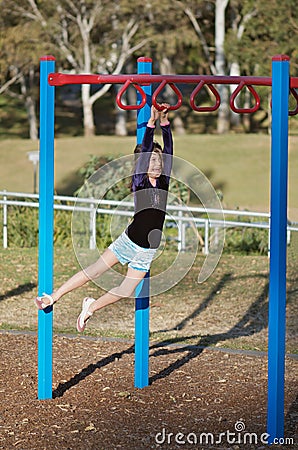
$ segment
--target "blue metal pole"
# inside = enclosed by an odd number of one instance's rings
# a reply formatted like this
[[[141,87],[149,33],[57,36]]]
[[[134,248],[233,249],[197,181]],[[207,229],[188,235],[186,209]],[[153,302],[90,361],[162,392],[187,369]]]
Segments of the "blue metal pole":
[[[136,289],[135,297],[135,388],[142,388],[149,385],[149,310],[149,296],[150,272],[148,272],[143,280],[139,284]],[[151,85],[141,87],[147,95],[147,104],[140,110],[138,110],[137,121],[137,144],[141,143],[144,135],[146,126],[150,116],[152,89]],[[139,58],[138,61],[137,70],[138,74],[152,74],[152,60],[149,58]],[[140,96],[138,93],[138,103],[140,103]]]
[[[40,146],[39,179],[39,254],[38,277],[38,295],[45,293],[51,294],[53,289],[53,212],[54,182],[54,88],[48,84],[48,74],[55,71],[55,58],[51,56],[45,56],[40,59]],[[52,338],[53,316],[53,308],[49,307],[44,310],[38,312],[38,399],[42,400],[52,398]]]
[[[270,436],[268,441],[272,444],[275,438],[282,438],[284,431],[284,388],[285,354],[286,298],[286,251],[287,211],[288,147],[288,108],[289,86],[289,57],[285,55],[278,55],[272,58],[272,109],[271,158],[271,196],[270,245],[270,265],[269,298],[268,350],[268,398],[267,431]]]

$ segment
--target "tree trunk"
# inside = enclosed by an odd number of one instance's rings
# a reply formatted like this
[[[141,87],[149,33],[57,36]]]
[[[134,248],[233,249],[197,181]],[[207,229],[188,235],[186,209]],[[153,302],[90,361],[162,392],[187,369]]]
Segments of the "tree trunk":
[[[91,101],[90,103],[90,90],[91,86],[88,84],[83,84],[81,88],[82,101],[83,109],[83,115],[84,135],[85,137],[94,136],[95,134],[94,118],[93,111],[93,105]]]
[[[37,121],[36,114],[35,105],[34,101],[31,96],[27,96],[25,101],[28,118],[29,124],[29,133],[30,139],[35,141],[38,140],[38,134]]]
[[[127,136],[127,132],[126,121],[127,112],[125,110],[121,109],[116,105],[117,112],[116,113],[115,133],[116,136]]]
[[[185,130],[183,122],[179,113],[178,111],[174,111],[173,124],[176,133],[181,135],[185,134]],[[160,63],[160,71],[162,75],[165,74],[174,74],[174,71],[172,63],[167,57],[163,57]],[[167,103],[168,103],[172,105],[176,103],[177,102],[176,95],[170,86],[167,85],[165,91],[165,96]]]
[[[238,62],[234,62],[231,64],[230,71],[230,76],[239,76],[240,74],[240,67]],[[240,124],[240,114],[231,111],[231,122],[232,126],[238,127]],[[237,87],[237,85],[230,85],[230,92],[231,94],[234,92]],[[237,97],[236,99],[236,105],[237,103]]]
[[[180,115],[179,115],[176,110],[174,113],[173,123],[175,132],[178,135],[183,135],[185,134],[185,130],[183,121]]]
[[[229,93],[228,86],[226,85],[220,85],[218,90],[221,98],[221,104],[219,108],[218,114],[217,129],[218,134],[223,134],[229,131],[230,127],[230,116],[229,97]]]
[[[116,116],[115,131],[115,135],[118,136],[127,136],[127,132],[126,121],[127,114],[126,110],[121,109],[116,103]],[[125,93],[122,97],[121,101],[125,106],[127,103],[126,98],[126,94]],[[115,89],[116,93],[116,95],[122,86],[123,85],[115,85]]]
[[[251,114],[244,114],[243,117],[243,126],[246,133],[247,131],[247,133],[251,131]],[[250,106],[251,100],[251,95],[249,90],[247,88],[244,95],[244,108],[248,109],[251,105]]]
[[[215,64],[217,75],[226,75],[225,58],[224,50],[225,32],[225,11],[229,0],[216,0],[215,28]],[[221,97],[221,103],[218,114],[217,130],[219,134],[225,133],[229,130],[230,126],[230,117],[229,98],[228,87],[225,85],[219,85],[219,93]]]
[[[25,108],[26,108],[29,125],[29,133],[30,139],[34,140],[38,140],[37,121],[34,100],[30,94],[30,90],[28,88],[24,74],[20,74],[19,82],[20,84],[20,89],[21,93],[19,97],[25,102]],[[29,74],[29,83],[31,87],[34,79],[34,71],[30,69]]]

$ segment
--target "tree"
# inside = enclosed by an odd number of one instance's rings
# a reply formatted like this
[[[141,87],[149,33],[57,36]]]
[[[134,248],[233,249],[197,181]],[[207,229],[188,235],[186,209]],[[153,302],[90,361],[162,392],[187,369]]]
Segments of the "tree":
[[[29,126],[29,135],[32,140],[38,140],[38,133],[36,107],[36,102],[38,91],[37,87],[38,83],[38,61],[36,57],[36,52],[44,50],[43,40],[40,37],[39,32],[36,26],[31,26],[23,20],[17,21],[11,13],[11,3],[7,2],[3,2],[2,27],[3,32],[0,45],[0,82],[1,80],[0,94],[4,94],[11,97],[17,98],[23,102],[27,111]]]
[[[247,0],[243,3],[238,1],[233,0],[232,5],[234,9],[235,22],[238,21],[238,27],[232,27],[228,30],[226,38],[226,48],[229,52],[229,56],[242,75],[266,76],[270,76],[271,70],[271,59],[274,54],[284,53],[292,57],[291,68],[291,75],[296,76],[298,67],[295,63],[297,53],[298,41],[298,17],[297,6],[295,0],[285,0],[282,2],[275,0],[260,0],[256,2],[252,0]],[[265,120],[270,114],[270,100],[271,94],[269,89],[262,88],[258,90],[261,97],[261,106],[265,113],[262,120]],[[246,129],[249,130],[251,126],[252,115],[246,115],[244,124]],[[250,102],[250,96],[245,96],[248,97],[245,101]]]
[[[214,0],[198,3],[177,1],[183,9],[196,33],[202,51],[209,68],[209,73],[216,75],[267,75],[270,70],[271,58],[275,53],[286,53],[293,56],[297,53],[297,6],[295,0],[286,0],[282,2],[275,0],[227,0]],[[219,133],[227,131],[231,122],[236,125],[239,121],[239,116],[229,111],[228,100],[229,94],[227,88],[223,86],[219,88],[222,102],[219,111],[217,129]],[[249,107],[251,100],[250,94],[247,90],[243,95],[245,107]],[[244,115],[243,120],[246,130],[250,129],[251,116]],[[210,19],[209,10],[214,12],[214,19]],[[291,67],[296,69],[294,60]],[[214,34],[209,32],[214,26]],[[236,86],[230,86],[232,92]]]
[[[226,35],[226,42],[225,44],[227,53],[231,54],[228,50],[227,42],[229,34],[233,34],[233,38],[237,41],[241,40],[246,29],[248,22],[254,18],[257,13],[257,9],[255,7],[255,2],[246,2],[244,6],[243,3],[236,0],[232,0],[230,4],[230,17],[231,25]],[[229,75],[232,76],[241,76],[241,70],[238,58],[232,59],[231,57]],[[240,114],[237,114],[231,111],[231,124],[237,127],[240,123]],[[243,126],[249,131],[251,115],[244,115],[243,120]],[[249,107],[250,97],[249,93],[246,90],[245,95],[245,100],[246,102],[245,107]],[[230,86],[231,95],[233,93],[237,86],[231,85]]]
[[[215,2],[206,2],[205,7],[208,17],[210,13],[214,8],[214,15],[213,20],[208,20],[206,25],[205,16],[197,6],[194,10],[193,3],[179,2],[196,33],[198,39],[210,73],[214,75],[227,75],[227,66],[224,46],[226,30],[226,9],[230,0],[215,0]],[[217,129],[218,133],[225,133],[229,128],[229,115],[228,90],[227,86],[223,85],[219,85],[218,89],[221,99],[218,115]],[[214,27],[214,33],[210,34],[211,27]],[[211,53],[211,49],[214,42],[214,52]]]
[[[15,17],[20,18],[28,23],[38,25],[40,29],[40,34],[45,35],[48,43],[59,48],[58,61],[62,69],[71,70],[77,73],[109,73],[116,74],[120,73],[129,57],[137,50],[143,46],[147,39],[142,37],[134,44],[133,40],[139,31],[139,24],[132,12],[134,5],[122,0],[112,3],[107,0],[54,0],[47,2],[41,2],[37,0],[20,0],[13,8]],[[109,85],[102,86],[95,92],[91,92],[91,85],[81,85],[81,95],[83,110],[84,132],[86,136],[94,135],[94,125],[93,108],[94,102],[106,93],[110,89]]]
[[[244,74],[254,74],[267,77],[270,70],[271,59],[274,54],[284,53],[292,57],[292,69],[297,72],[298,66],[295,60],[297,60],[298,28],[298,19],[297,2],[294,0],[284,0],[282,3],[277,0],[260,0],[256,2],[249,0],[246,1],[241,11],[243,16],[247,15],[249,8],[254,11],[253,20],[249,20],[245,25],[245,32],[237,37],[231,28],[227,34],[226,45],[233,60],[237,60]]]
[[[148,56],[152,56],[153,60],[153,67],[158,67],[158,71],[163,75],[170,74],[184,73],[188,71],[193,72],[195,70],[193,64],[197,65],[200,58],[193,48],[193,44],[195,35],[186,18],[182,8],[180,2],[161,2],[157,0],[151,0],[147,5],[147,15],[150,42],[144,48]],[[176,103],[176,95],[170,86],[166,85],[164,90],[158,98],[163,100],[171,104]],[[176,133],[181,134],[185,133],[184,125],[180,115],[180,110],[173,112],[173,125]]]
[[[76,73],[132,73],[127,64],[135,66],[136,58],[144,54],[153,58],[154,68],[162,73],[204,73],[216,75],[269,75],[272,54],[287,53],[292,57],[291,72],[297,73],[298,24],[296,0],[240,0],[167,0],[163,2],[152,0],[147,2],[123,0],[47,0],[3,0],[1,22],[2,34],[0,44],[0,93],[21,97],[27,109],[30,122],[30,135],[34,138],[37,134],[35,105],[38,94],[38,77],[39,57],[45,54],[55,54],[59,71],[67,70]],[[85,136],[94,134],[93,105],[111,86],[98,86],[97,91],[89,85],[82,85],[81,92]],[[218,132],[225,132],[234,118],[228,107],[228,91],[221,92],[222,102],[219,113]],[[125,133],[125,122],[119,120],[119,134]],[[178,110],[175,121],[183,132]],[[167,87],[165,94],[173,97],[171,89]],[[245,96],[244,101],[250,102],[250,97]]]
[[[229,0],[216,0],[215,19],[215,66],[217,75],[226,75],[226,61],[224,47],[226,27],[225,26],[225,16],[226,10]],[[219,109],[217,126],[217,130],[219,134],[227,132],[229,129],[229,104],[228,89],[226,85],[219,85],[219,91],[221,98],[221,103]]]

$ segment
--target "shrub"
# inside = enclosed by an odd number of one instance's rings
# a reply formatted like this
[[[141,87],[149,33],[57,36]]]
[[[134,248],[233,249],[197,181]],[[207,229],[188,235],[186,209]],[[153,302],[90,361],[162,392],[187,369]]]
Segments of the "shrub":
[[[252,254],[258,254],[263,255],[268,254],[268,230],[264,229],[256,228],[244,228],[240,227],[238,228],[231,228],[226,230],[224,252],[227,253]]]
[[[38,245],[38,208],[31,208],[24,206],[8,206],[8,228],[8,245],[11,247],[34,247]]]

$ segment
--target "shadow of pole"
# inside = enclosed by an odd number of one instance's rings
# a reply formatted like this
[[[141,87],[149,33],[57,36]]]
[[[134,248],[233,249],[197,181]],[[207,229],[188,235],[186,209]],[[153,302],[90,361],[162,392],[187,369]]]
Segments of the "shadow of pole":
[[[196,344],[191,346],[186,346],[173,349],[159,349],[150,356],[155,357],[162,355],[188,352],[186,355],[172,363],[169,366],[153,376],[149,380],[150,385],[159,379],[167,377],[167,376],[201,354],[205,348],[211,345],[214,346],[219,342],[228,340],[237,337],[252,335],[267,327],[268,323],[268,291],[269,283],[267,282],[258,298],[253,303],[238,323],[232,327],[229,331],[209,336],[202,336]],[[169,344],[168,342],[164,342],[152,347],[152,349]],[[181,341],[185,341],[185,338],[181,337]]]
[[[13,289],[9,291],[8,291],[4,294],[0,295],[0,301],[6,300],[6,299],[23,294],[32,290],[37,287],[36,283],[28,282],[30,283],[25,283],[21,285],[20,285]]]
[[[248,336],[260,331],[268,325],[268,305],[267,301],[268,295],[268,282],[267,282],[260,295],[247,311],[238,323],[225,333],[219,333],[214,335],[201,337],[196,345],[187,345],[182,347],[171,349],[159,348],[163,345],[169,345],[169,342],[165,341],[152,346],[151,349],[158,349],[149,357],[157,357],[162,355],[179,354],[189,352],[175,361],[149,379],[149,384],[152,384],[159,379],[169,376],[170,374],[201,354],[206,347],[216,344],[221,341],[225,341],[237,337]],[[115,353],[98,361],[97,363],[90,364],[66,382],[60,383],[53,392],[53,398],[62,397],[66,391],[79,383],[97,370],[109,364],[113,363],[116,359],[120,359],[124,355],[134,353],[134,344],[124,351]],[[227,274],[220,281],[203,303],[191,316],[194,317],[207,307],[218,289],[230,279],[231,275]],[[186,338],[182,336],[181,341],[188,339],[192,339],[194,336]],[[188,318],[179,324],[183,324]]]
[[[134,352],[134,344],[124,351],[115,353],[104,358],[96,362],[97,363],[90,364],[75,375],[69,380],[63,383],[59,383],[56,389],[52,393],[53,400],[55,398],[62,397],[67,390],[74,386],[78,384],[87,377],[96,371],[96,370],[106,366],[121,358],[123,355],[130,354]]]
[[[206,309],[210,305],[212,301],[216,296],[218,291],[224,287],[231,279],[232,278],[232,274],[230,273],[226,273],[228,274],[224,274],[217,284],[215,286],[210,293],[206,298],[189,316],[182,320],[182,321],[172,328],[168,330],[161,330],[164,331],[169,331],[180,330],[184,328],[190,320],[194,319],[196,317]]]
[[[285,436],[292,434],[294,437],[296,430],[298,412],[298,395],[297,395],[286,414],[285,421]]]

